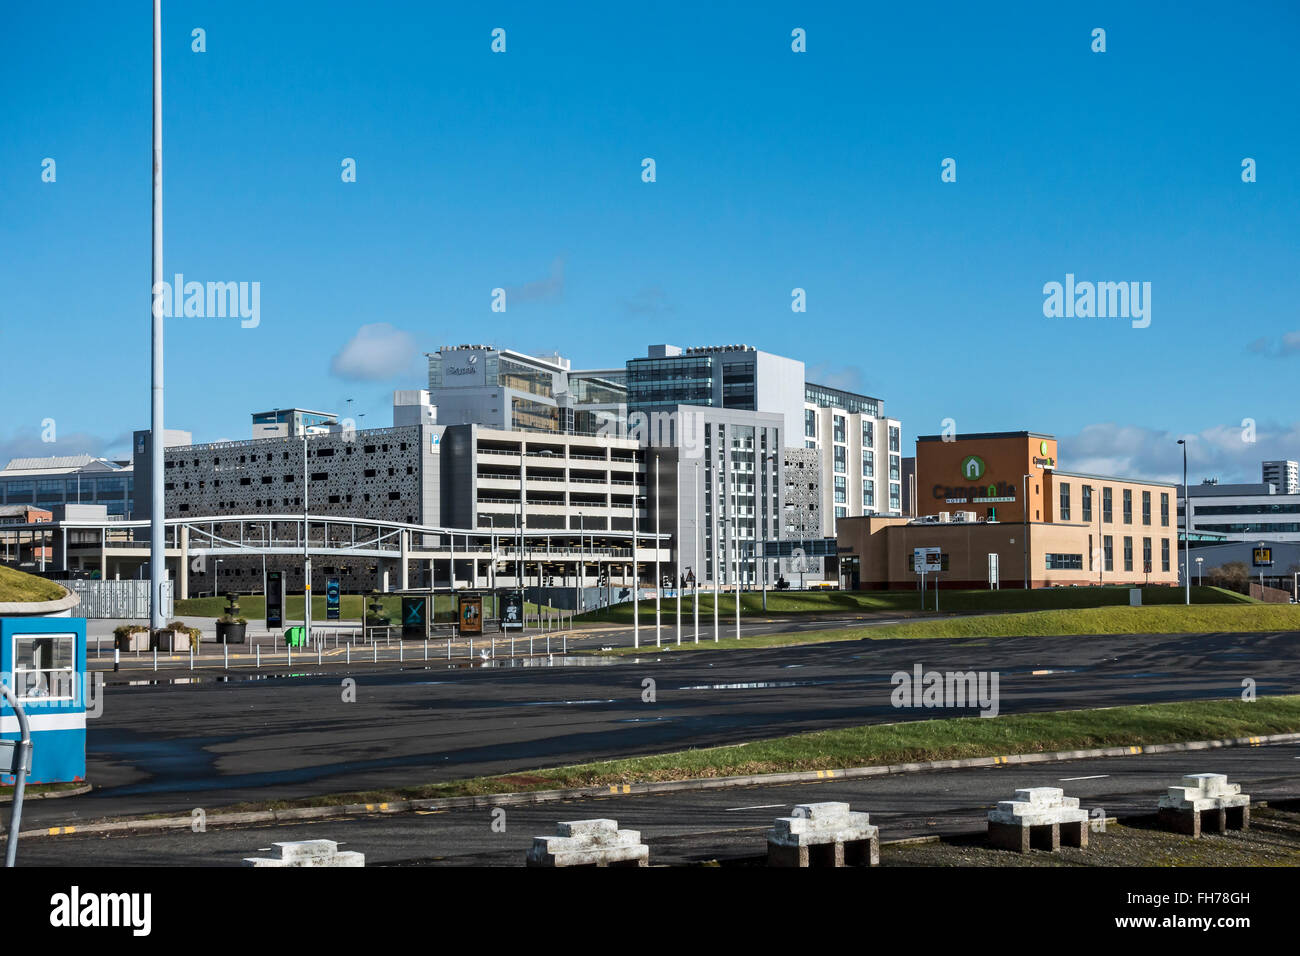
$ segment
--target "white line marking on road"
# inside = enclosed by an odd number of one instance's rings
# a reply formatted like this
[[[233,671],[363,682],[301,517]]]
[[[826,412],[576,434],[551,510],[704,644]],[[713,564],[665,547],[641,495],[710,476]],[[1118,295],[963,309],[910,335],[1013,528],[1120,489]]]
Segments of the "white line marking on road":
[[[729,812],[749,810],[777,808],[787,806],[784,804],[774,804],[770,805],[762,805],[733,808],[728,808],[723,812]]]
[[[1103,774],[1099,775],[1083,776],[1068,778],[1060,778],[1059,782],[1067,782],[1083,780],[1100,779],[1111,776],[1107,774]]]

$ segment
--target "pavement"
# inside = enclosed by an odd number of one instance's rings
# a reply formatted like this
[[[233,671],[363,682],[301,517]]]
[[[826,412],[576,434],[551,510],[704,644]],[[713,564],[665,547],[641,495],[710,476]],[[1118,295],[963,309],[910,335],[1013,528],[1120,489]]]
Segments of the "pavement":
[[[450,668],[443,662],[351,667],[304,662],[290,671],[147,678],[142,686],[107,686],[101,716],[88,722],[88,775],[97,787],[91,794],[33,803],[24,818],[30,826],[66,826],[101,817],[157,813],[187,813],[195,806],[213,808],[245,801],[288,800],[331,793],[391,787],[746,741],[813,730],[977,713],[969,709],[894,709],[890,675],[920,663],[926,670],[997,670],[1001,714],[1239,696],[1244,678],[1252,678],[1262,696],[1300,690],[1300,634],[1280,633],[935,640],[855,640],[802,647],[655,653],[625,658],[550,658],[550,666]],[[648,701],[646,679],[653,680],[654,700]]]
[[[576,650],[642,646],[678,644],[675,616],[666,608],[657,633],[652,615],[641,623],[639,638],[633,625],[582,623],[570,628],[538,629],[532,626],[523,632],[504,633],[494,630],[472,638],[452,635],[449,625],[437,625],[429,641],[429,656],[445,659],[449,642],[452,660],[480,660],[485,649],[497,659],[568,648]],[[322,648],[322,657],[338,662],[349,658],[344,649],[351,643],[353,660],[369,659],[374,649],[379,662],[398,663],[400,645],[405,645],[402,657],[409,659],[423,658],[425,641],[415,637],[400,642],[397,627],[374,635],[374,641],[363,639],[358,622],[313,622],[313,636]],[[213,621],[196,619],[189,623],[204,633],[193,663],[196,669],[213,666],[254,667],[259,660],[266,666],[286,664],[290,657],[281,634],[258,629],[258,622],[250,622],[246,642],[225,647],[217,643]],[[746,637],[779,633],[800,633],[897,623],[909,615],[866,613],[856,615],[829,617],[750,615],[742,618],[739,634]],[[88,663],[91,670],[113,670],[113,629],[119,625],[141,623],[123,620],[91,620],[87,622]],[[698,642],[720,642],[737,637],[735,618],[721,618],[715,631],[711,615],[699,619]],[[121,670],[155,670],[151,651],[122,652],[118,663]],[[189,653],[182,651],[158,653],[157,670],[190,670]],[[680,642],[695,644],[697,631],[689,615],[683,618]],[[292,658],[317,657],[315,647],[292,650]],[[288,626],[300,625],[302,621],[289,621]]]
[[[329,839],[367,855],[367,865],[429,865],[520,866],[534,835],[553,835],[558,821],[601,817],[616,818],[620,827],[640,830],[654,864],[685,865],[707,862],[757,862],[765,850],[765,830],[797,803],[836,800],[870,813],[882,841],[983,832],[988,810],[1023,786],[1058,786],[1096,815],[1124,819],[1153,813],[1157,798],[1189,772],[1223,772],[1256,801],[1293,801],[1300,796],[1300,745],[1291,743],[1200,752],[1084,759],[1050,764],[970,768],[821,782],[647,795],[613,796],[493,809],[435,809],[334,820],[249,827],[217,827],[107,836],[78,834],[22,839],[18,863],[28,866],[238,865],[245,856],[264,855],[275,841]],[[208,806],[197,796],[193,809]]]

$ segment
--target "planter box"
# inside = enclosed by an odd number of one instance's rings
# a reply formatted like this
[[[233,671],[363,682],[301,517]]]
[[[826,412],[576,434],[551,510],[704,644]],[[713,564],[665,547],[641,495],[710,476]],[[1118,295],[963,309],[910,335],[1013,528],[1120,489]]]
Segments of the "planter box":
[[[245,644],[247,624],[235,623],[218,623],[216,625],[216,641],[220,644]]]
[[[150,649],[150,635],[147,629],[121,638],[115,638],[115,645],[118,650],[124,653],[138,651],[146,651]]]

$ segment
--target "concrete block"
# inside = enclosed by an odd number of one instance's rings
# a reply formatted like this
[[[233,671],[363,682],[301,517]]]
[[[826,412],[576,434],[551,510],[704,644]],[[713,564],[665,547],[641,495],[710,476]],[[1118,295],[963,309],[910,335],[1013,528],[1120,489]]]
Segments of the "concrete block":
[[[535,837],[533,846],[526,853],[526,864],[531,867],[618,866],[648,867],[648,847],[640,842],[640,831],[619,830],[616,821],[607,819],[559,822],[556,836]]]
[[[243,862],[245,866],[254,867],[364,867],[364,854],[352,851],[337,851],[337,842],[328,840],[314,840],[310,841],[277,842],[272,845],[278,849],[279,854],[278,858],[245,858]]]
[[[870,824],[868,813],[851,811],[847,803],[825,802],[795,806],[790,817],[775,818],[773,829],[768,831],[768,864],[777,867],[835,867],[879,864],[878,828]]]
[[[1023,853],[1033,848],[1055,852],[1063,842],[1067,846],[1087,848],[1088,812],[1080,808],[1078,798],[1066,797],[1059,787],[1017,788],[1013,800],[1000,801],[995,809],[988,812],[988,835],[991,846]]]
[[[1159,798],[1157,806],[1158,820],[1163,828],[1197,838],[1205,831],[1223,834],[1228,829],[1249,830],[1249,795],[1241,793],[1241,784],[1229,784],[1225,775],[1209,773],[1183,775],[1180,785],[1168,788],[1167,793]]]

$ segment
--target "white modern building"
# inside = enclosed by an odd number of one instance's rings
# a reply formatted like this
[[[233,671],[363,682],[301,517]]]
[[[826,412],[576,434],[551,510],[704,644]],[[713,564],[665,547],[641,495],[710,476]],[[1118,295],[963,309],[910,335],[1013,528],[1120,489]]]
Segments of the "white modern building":
[[[1272,483],[1250,484],[1223,484],[1206,482],[1188,487],[1190,502],[1190,519],[1187,523],[1193,534],[1221,535],[1228,541],[1261,542],[1300,542],[1300,494],[1277,493]],[[1184,509],[1180,501],[1180,521]]]
[[[822,535],[834,538],[837,519],[869,515],[903,515],[903,483],[900,421],[883,416],[881,400],[808,382],[805,388],[803,430],[805,447],[820,450],[820,480]]]
[[[119,461],[83,455],[18,458],[10,460],[0,472],[0,505],[28,505],[48,509],[67,503],[104,504],[110,516],[128,518],[132,515],[135,490],[132,463]]]
[[[577,434],[623,434],[619,416],[626,401],[623,369],[573,370],[569,360],[555,353],[539,356],[483,345],[444,346],[438,352],[427,353],[429,402],[437,408],[437,420],[443,425],[474,424],[506,430],[523,430]]]
[[[1273,485],[1277,493],[1291,495],[1300,493],[1300,462],[1292,460],[1276,460],[1262,462],[1262,482]]]
[[[279,437],[295,437],[305,434],[323,434],[329,431],[330,427],[338,424],[338,417],[334,413],[298,408],[277,409],[252,414],[252,435],[253,439]]]

